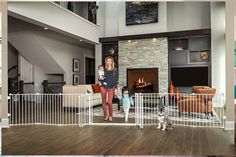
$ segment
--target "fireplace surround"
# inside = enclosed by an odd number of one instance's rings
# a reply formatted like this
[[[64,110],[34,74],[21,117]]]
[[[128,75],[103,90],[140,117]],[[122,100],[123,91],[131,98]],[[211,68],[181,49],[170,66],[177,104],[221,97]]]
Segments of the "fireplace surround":
[[[156,41],[151,38],[149,39],[145,39],[133,40],[130,42],[126,41],[128,40],[123,40],[118,42],[119,50],[119,83],[122,85],[127,85],[127,69],[138,68],[158,68],[158,88],[156,92],[163,93],[168,92],[168,47],[167,38],[156,38]],[[145,81],[145,76],[144,79]]]

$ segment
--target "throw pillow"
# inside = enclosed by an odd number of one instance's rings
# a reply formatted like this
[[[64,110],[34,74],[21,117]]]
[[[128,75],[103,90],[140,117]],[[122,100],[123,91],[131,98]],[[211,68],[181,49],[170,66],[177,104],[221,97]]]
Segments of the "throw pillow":
[[[100,89],[100,85],[98,84],[92,84],[92,88],[94,93],[100,93],[101,92]]]
[[[197,90],[200,89],[207,89],[211,87],[205,86],[193,86],[192,89],[192,93],[197,93]]]

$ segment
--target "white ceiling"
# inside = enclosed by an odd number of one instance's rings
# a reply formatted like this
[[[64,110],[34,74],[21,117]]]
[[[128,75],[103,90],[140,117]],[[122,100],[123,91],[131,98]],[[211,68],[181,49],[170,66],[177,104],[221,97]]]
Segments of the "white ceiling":
[[[71,34],[65,33],[58,30],[52,29],[48,28],[50,29],[45,30],[44,27],[48,27],[41,24],[40,24],[36,22],[31,19],[27,19],[23,17],[19,16],[15,16],[15,15],[9,12],[7,13],[10,14],[9,16],[7,17],[12,19],[10,20],[16,20],[20,22],[21,23],[25,23],[27,25],[31,25],[31,28],[33,28],[35,32],[36,31],[47,31],[46,35],[53,38],[60,40],[62,40],[69,43],[74,44],[78,46],[88,48],[94,50],[95,50],[95,45],[90,43],[83,40],[81,42],[81,38],[78,37]]]

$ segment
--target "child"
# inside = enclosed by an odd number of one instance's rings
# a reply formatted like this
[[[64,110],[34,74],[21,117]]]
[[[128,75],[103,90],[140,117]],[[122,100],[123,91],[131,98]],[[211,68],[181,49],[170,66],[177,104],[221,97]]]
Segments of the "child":
[[[104,79],[104,69],[103,65],[99,65],[98,68],[98,80],[102,79],[103,77]],[[100,87],[102,85],[100,80],[99,83]],[[105,84],[106,86],[106,82],[102,82]]]
[[[128,88],[126,86],[122,88],[122,92],[121,94],[118,89],[118,95],[117,97],[122,101],[122,102],[125,115],[125,122],[129,121],[128,120],[128,117],[130,105],[133,105],[133,101],[132,97],[130,97],[128,92]]]

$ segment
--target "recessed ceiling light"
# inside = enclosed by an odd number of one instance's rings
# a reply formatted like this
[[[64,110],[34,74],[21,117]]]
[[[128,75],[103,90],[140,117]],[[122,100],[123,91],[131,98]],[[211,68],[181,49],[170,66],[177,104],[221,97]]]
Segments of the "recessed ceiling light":
[[[84,41],[80,39],[79,41]]]
[[[48,28],[46,27],[43,28],[46,30],[48,30]]]
[[[131,41],[132,40],[128,40],[129,44]]]
[[[153,38],[153,41],[156,41],[156,38]]]

